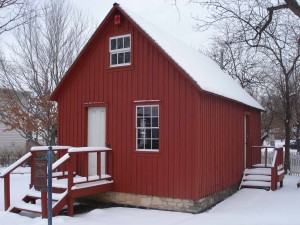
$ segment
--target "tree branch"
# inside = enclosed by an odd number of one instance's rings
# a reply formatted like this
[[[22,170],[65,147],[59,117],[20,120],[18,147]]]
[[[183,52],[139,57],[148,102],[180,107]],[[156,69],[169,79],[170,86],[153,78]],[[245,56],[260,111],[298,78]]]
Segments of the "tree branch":
[[[286,3],[288,7],[296,16],[300,18],[300,6],[297,1],[298,0],[285,0]]]

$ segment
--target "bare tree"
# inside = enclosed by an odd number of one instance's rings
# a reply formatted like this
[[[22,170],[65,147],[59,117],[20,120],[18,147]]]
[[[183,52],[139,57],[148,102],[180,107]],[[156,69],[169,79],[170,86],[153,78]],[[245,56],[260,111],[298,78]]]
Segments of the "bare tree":
[[[212,39],[212,42],[208,49],[205,53],[207,55],[219,64],[222,69],[226,71],[229,75],[239,83],[241,87],[245,89],[251,95],[256,98],[261,91],[260,89],[262,88],[267,75],[265,72],[265,67],[262,66],[260,62],[263,60],[264,56],[251,48],[249,48],[246,44],[241,42],[235,43],[235,40],[232,39],[232,35],[230,31],[230,27],[227,24],[218,30],[218,34],[214,35]]]
[[[17,27],[31,19],[29,15],[32,15],[30,11],[34,9],[33,6],[33,1],[31,0],[0,0],[0,35],[5,32],[12,30]]]
[[[266,0],[262,1],[244,0],[243,1],[237,0],[189,0],[188,3],[195,3],[208,8],[211,14],[211,15],[207,20],[203,20],[198,18],[198,27],[202,29],[206,29],[225,18],[229,19],[233,19],[239,17],[242,25],[248,28],[252,35],[249,40],[260,40],[261,36],[274,21],[274,19],[278,14],[285,13],[294,14],[294,20],[300,19],[300,6],[297,0]],[[176,0],[175,1],[176,6]]]
[[[64,1],[51,1],[42,8],[42,16],[29,15],[33,19],[28,22],[21,25],[15,32],[16,45],[9,46],[12,52],[11,57],[4,58],[3,53],[0,62],[0,73],[4,89],[2,93],[2,101],[7,104],[0,109],[0,120],[11,129],[16,129],[25,137],[33,141],[38,142],[37,136],[42,137],[46,144],[54,144],[56,135],[57,125],[56,119],[57,115],[56,103],[47,101],[50,95],[66,71],[70,66],[79,52],[86,40],[89,24],[83,15],[79,12],[73,9],[69,4]]]
[[[293,106],[292,109],[292,131],[295,138],[296,139],[297,151],[300,152],[300,73],[300,65],[298,65],[295,71],[294,76],[292,76],[291,83],[292,88],[291,97],[291,102]]]
[[[289,153],[291,133],[291,117],[292,113],[291,96],[291,78],[294,73],[297,63],[300,57],[299,51],[300,45],[300,22],[298,12],[299,6],[296,1],[273,1],[269,0],[263,1],[259,1],[247,0],[243,1],[235,0],[216,0],[206,1],[196,0],[190,2],[199,4],[208,8],[211,16],[206,20],[202,20],[196,17],[197,25],[198,30],[206,29],[214,24],[220,29],[225,23],[230,25],[230,31],[233,43],[244,43],[267,58],[261,64],[275,67],[277,76],[275,76],[273,80],[275,83],[273,91],[278,91],[281,96],[283,110],[286,141],[286,164],[285,171],[289,170]]]
[[[261,96],[260,102],[263,107],[264,107],[265,111],[263,113],[262,111],[261,119],[262,121],[261,126],[262,132],[261,141],[262,145],[264,141],[269,137],[276,114],[275,115],[275,110],[273,102],[271,97],[267,95],[263,96]]]

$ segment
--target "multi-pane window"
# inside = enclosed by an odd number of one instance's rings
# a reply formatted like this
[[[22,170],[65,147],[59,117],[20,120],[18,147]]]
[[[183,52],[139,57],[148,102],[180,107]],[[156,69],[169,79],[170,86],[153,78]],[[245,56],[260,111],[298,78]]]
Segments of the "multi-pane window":
[[[136,138],[137,150],[154,150],[158,151],[159,149],[159,106],[157,105],[137,106],[136,109]]]
[[[110,66],[114,66],[129,65],[131,64],[131,36],[130,34],[128,35],[124,35],[110,38]]]

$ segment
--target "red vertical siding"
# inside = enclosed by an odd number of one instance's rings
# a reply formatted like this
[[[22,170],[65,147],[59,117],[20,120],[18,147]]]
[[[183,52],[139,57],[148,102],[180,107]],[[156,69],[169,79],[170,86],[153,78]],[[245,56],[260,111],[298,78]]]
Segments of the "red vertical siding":
[[[86,106],[92,103],[105,104],[107,108],[107,140],[114,152],[113,157],[115,191],[178,198],[197,199],[240,182],[243,168],[243,144],[244,116],[245,110],[251,114],[251,137],[252,144],[259,144],[260,119],[259,112],[232,101],[213,95],[201,92],[148,38],[123,18],[121,27],[110,24],[101,37],[94,42],[82,60],[78,62],[70,80],[58,97],[59,109],[59,144],[82,146],[87,144],[86,123]],[[156,153],[135,152],[135,100],[159,100],[160,110],[160,151]],[[108,40],[110,36],[115,36],[127,33],[132,33],[132,65],[127,67],[109,68]],[[77,160],[77,169],[79,173],[85,173],[82,159]]]

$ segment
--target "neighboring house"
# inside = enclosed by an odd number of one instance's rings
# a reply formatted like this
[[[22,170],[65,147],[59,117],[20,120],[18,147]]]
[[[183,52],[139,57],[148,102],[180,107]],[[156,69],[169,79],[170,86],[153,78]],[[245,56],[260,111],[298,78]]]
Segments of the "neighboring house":
[[[19,132],[15,130],[7,131],[8,126],[7,128],[3,123],[0,122],[0,150],[6,149],[9,150],[25,150],[26,144],[26,140],[25,138],[21,136]],[[0,88],[0,98],[2,94],[2,92],[5,90]],[[2,107],[6,107],[1,104],[1,97],[0,100],[0,106]]]
[[[26,146],[26,139],[19,134],[20,133],[14,130],[10,131],[6,131],[7,127],[2,123],[0,123],[0,150],[6,149],[9,150],[24,150]]]
[[[114,3],[114,6],[64,77],[52,95],[50,100],[58,102],[58,141],[59,145],[78,146],[111,146],[113,153],[113,175],[114,187],[112,192],[96,195],[95,199],[131,205],[194,212],[202,211],[234,192],[241,180],[244,168],[251,166],[254,159],[250,147],[260,144],[260,113],[263,108],[227,74],[222,71],[214,61],[155,27],[130,11]],[[76,172],[80,175],[91,173],[87,168],[88,159],[77,157]]]

